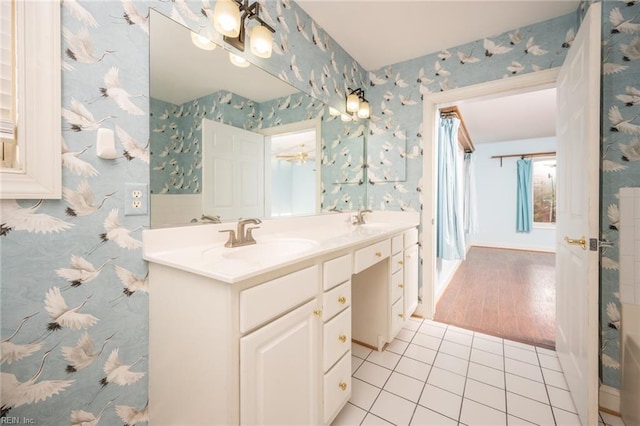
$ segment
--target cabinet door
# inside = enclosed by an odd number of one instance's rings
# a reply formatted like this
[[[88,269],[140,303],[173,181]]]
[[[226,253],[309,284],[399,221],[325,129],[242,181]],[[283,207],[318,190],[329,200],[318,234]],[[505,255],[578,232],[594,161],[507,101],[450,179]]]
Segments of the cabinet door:
[[[404,250],[404,313],[407,318],[411,316],[415,311],[418,305],[418,293],[419,253],[417,244],[414,245]]]
[[[320,394],[319,373],[319,333],[321,320],[313,314],[318,302],[313,300],[279,319],[240,339],[240,394],[240,415],[241,425],[289,425],[318,424],[318,418]]]

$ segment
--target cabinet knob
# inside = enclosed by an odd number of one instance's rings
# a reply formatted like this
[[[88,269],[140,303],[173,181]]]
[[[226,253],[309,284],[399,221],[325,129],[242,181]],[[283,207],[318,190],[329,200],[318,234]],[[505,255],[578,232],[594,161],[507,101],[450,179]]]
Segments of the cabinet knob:
[[[404,316],[401,312],[399,315],[398,313],[398,317],[402,319]]]
[[[322,310],[314,310],[313,312],[315,316],[320,317],[322,316]]]
[[[340,389],[344,391],[347,389],[347,383],[345,382],[340,382],[339,385]]]
[[[404,288],[404,285],[403,284],[399,284],[398,287],[400,288]]]
[[[347,336],[343,334],[341,335],[339,335],[338,340],[342,342],[343,343],[345,343],[347,339]]]
[[[398,261],[399,266],[400,265],[403,265],[405,263],[402,261]]]
[[[381,257],[382,255],[382,253],[380,252],[375,252],[375,256],[377,257]]]
[[[338,299],[338,302],[341,304],[345,304],[347,300],[346,297],[342,296],[341,295]]]

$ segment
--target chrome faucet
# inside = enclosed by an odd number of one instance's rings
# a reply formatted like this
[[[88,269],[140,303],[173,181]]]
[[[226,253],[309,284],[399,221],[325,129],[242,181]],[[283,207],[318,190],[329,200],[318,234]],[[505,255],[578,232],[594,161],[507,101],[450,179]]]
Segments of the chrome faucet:
[[[236,231],[229,229],[223,230],[219,230],[219,232],[229,232],[229,237],[226,243],[225,242],[225,247],[237,247],[246,245],[257,244],[252,234],[252,230],[259,228],[258,226],[252,227],[248,227],[245,229],[246,225],[251,224],[260,224],[262,220],[255,218],[239,220],[237,224],[237,229]]]
[[[357,215],[354,216],[354,220],[355,219],[353,223],[355,225],[360,225],[365,224],[364,215],[364,213],[369,213],[373,211],[369,209],[364,209],[358,211]]]
[[[201,217],[201,221],[205,221],[213,223],[221,223],[221,219],[219,215],[213,216],[203,214]]]

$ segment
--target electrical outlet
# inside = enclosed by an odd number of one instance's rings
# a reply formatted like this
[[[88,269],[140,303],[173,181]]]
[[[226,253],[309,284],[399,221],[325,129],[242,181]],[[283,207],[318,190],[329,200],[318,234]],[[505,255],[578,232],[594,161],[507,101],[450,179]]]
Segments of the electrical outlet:
[[[148,197],[147,184],[137,183],[125,183],[125,201],[124,212],[125,216],[130,215],[144,215],[148,214]]]

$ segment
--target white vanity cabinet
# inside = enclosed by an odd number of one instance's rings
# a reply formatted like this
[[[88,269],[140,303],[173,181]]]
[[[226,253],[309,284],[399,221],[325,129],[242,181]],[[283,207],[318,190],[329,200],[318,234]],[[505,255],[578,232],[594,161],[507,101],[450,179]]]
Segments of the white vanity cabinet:
[[[319,382],[317,373],[319,361],[319,322],[317,312],[318,267],[314,266],[284,276],[266,283],[240,292],[240,332],[245,331],[253,326],[260,327],[240,338],[240,424],[247,425],[288,424],[292,425],[317,424],[318,410]],[[303,300],[310,301],[274,321],[269,321]]]
[[[246,248],[224,249],[223,241],[207,242],[211,236],[221,238],[218,231],[228,225],[208,225],[202,227],[153,230],[145,234],[144,258],[149,261],[149,410],[151,425],[257,425],[262,424],[329,425],[351,397],[351,343],[356,340],[381,350],[394,338],[413,302],[407,286],[414,287],[417,302],[417,231],[413,242],[411,234],[417,224],[417,216],[396,225],[387,212],[379,216],[390,220],[380,227],[358,228],[352,226],[350,214],[262,222],[261,226],[280,238],[282,242],[267,244],[267,237]],[[288,229],[333,230],[336,235],[289,256],[276,251],[271,258],[268,248],[300,243],[299,235],[279,236]],[[191,247],[177,250],[172,247],[180,237],[190,241]]]
[[[323,404],[322,415],[324,424],[330,424],[351,396],[351,343],[352,315],[351,306],[352,296],[351,292],[352,254],[349,253],[323,263],[323,293],[322,316],[324,321],[323,326],[322,356],[323,360],[323,394],[322,398]]]
[[[418,230],[414,228],[404,232],[403,237],[403,266],[404,282],[404,314],[407,320],[416,310],[418,305],[419,279],[419,257]]]

